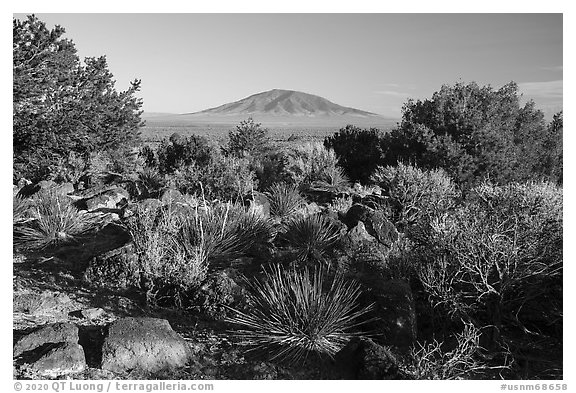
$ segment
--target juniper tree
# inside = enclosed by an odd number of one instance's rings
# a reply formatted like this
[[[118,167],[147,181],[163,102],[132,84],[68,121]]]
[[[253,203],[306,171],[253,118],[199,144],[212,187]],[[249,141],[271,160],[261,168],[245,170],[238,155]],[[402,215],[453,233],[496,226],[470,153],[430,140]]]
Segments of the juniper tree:
[[[139,129],[143,124],[140,117],[142,101],[134,96],[140,87],[140,80],[134,80],[127,90],[119,92],[115,89],[115,82],[107,64],[106,57],[87,57],[82,64],[77,54],[73,41],[63,38],[66,29],[58,25],[51,29],[34,15],[30,15],[24,20],[13,19],[13,122],[14,178],[25,176],[37,180],[48,177],[53,169],[68,158],[70,154],[87,157],[92,151],[103,151],[129,145],[138,139]]]

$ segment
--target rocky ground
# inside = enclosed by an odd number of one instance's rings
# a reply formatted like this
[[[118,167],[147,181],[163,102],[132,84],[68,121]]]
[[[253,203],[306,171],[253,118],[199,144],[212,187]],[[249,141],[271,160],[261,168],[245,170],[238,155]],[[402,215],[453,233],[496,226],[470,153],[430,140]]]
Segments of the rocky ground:
[[[297,365],[268,362],[266,354],[249,352],[231,337],[229,325],[190,313],[149,306],[144,294],[125,285],[128,279],[107,268],[107,276],[98,270],[100,265],[124,253],[130,238],[118,223],[126,212],[127,201],[133,192],[117,186],[75,193],[73,188],[48,183],[39,185],[25,185],[14,191],[23,194],[36,192],[40,188],[60,187],[62,193],[68,194],[76,205],[88,212],[103,215],[104,225],[96,236],[81,243],[61,248],[49,254],[16,252],[13,261],[13,317],[14,351],[13,374],[16,379],[155,379],[392,379],[403,378],[398,369],[398,358],[388,348],[368,339],[354,339],[332,359],[308,359]],[[402,327],[389,335],[396,345],[408,346],[416,339],[415,313],[409,285],[386,279],[376,293],[391,325]],[[399,236],[387,220],[382,221],[369,207],[359,205],[343,218],[352,229],[341,223],[347,233],[347,241],[390,245]],[[146,199],[138,203],[173,203],[179,193],[170,190],[157,199]],[[321,210],[317,204],[305,206],[306,214],[312,214]],[[369,271],[364,277],[374,277]]]

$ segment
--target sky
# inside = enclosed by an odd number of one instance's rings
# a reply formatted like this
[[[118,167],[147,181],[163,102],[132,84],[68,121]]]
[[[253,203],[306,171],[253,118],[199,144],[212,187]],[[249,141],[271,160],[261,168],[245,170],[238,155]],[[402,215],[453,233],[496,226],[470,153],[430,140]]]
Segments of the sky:
[[[142,80],[141,96],[145,112],[189,113],[203,110],[275,88],[301,91],[318,95],[338,104],[398,118],[406,99],[427,99],[444,84],[472,81],[497,88],[511,81],[517,82],[524,99],[532,99],[549,117],[562,108],[563,89],[562,14],[93,14],[37,14],[51,28],[58,23],[66,29],[65,37],[73,40],[81,57],[106,55],[110,71],[114,74],[119,89],[124,90],[135,77]],[[22,19],[26,14],[13,14]]]

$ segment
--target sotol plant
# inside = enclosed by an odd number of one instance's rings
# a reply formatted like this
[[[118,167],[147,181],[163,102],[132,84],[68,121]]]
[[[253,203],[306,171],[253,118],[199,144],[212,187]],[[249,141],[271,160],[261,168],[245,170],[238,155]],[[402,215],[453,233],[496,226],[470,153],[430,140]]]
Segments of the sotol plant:
[[[235,316],[228,318],[228,322],[238,325],[242,328],[234,331],[234,335],[242,340],[243,344],[252,347],[251,350],[264,350],[272,355],[272,360],[285,360],[289,362],[296,362],[312,354],[332,356],[343,347],[352,336],[358,335],[357,328],[367,322],[366,314],[371,310],[371,306],[359,307],[360,286],[339,276],[329,279],[324,269],[318,269],[311,272],[307,269],[298,270],[292,269],[285,270],[276,265],[265,271],[265,276],[263,280],[248,283],[250,288],[248,301],[254,306],[246,313],[234,310]]]

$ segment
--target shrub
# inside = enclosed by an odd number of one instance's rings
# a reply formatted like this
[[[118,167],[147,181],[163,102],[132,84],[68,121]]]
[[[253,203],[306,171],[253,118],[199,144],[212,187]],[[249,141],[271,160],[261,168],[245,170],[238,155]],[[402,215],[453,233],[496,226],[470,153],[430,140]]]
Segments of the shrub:
[[[373,172],[378,165],[382,165],[382,160],[384,152],[381,143],[382,134],[380,130],[374,128],[368,129],[361,129],[352,125],[348,125],[337,132],[332,136],[325,138],[324,143],[325,147],[334,151],[340,164],[351,181],[366,184],[368,183]]]
[[[529,101],[522,105],[517,83],[511,82],[498,89],[487,86],[479,86],[476,82],[466,83],[459,82],[452,86],[444,85],[427,100],[409,100],[404,104],[401,123],[384,138],[383,144],[385,157],[381,165],[394,165],[398,161],[412,162],[426,169],[442,167],[461,186],[468,188],[476,185],[486,177],[501,184],[513,181],[537,180],[558,168],[558,152],[561,148],[561,139],[555,131],[551,134],[556,136],[549,139],[543,112],[535,108],[534,102]]]
[[[268,198],[270,205],[270,214],[277,217],[284,218],[293,215],[305,202],[295,185],[288,185],[284,183],[277,183],[272,185],[266,193],[265,193]]]
[[[292,252],[294,260],[299,263],[316,262],[324,262],[326,254],[336,243],[340,237],[340,228],[336,225],[328,218],[319,214],[316,214],[304,217],[300,216],[291,219],[287,222],[285,230],[279,234],[279,243],[287,246]]]
[[[296,180],[286,171],[290,158],[293,153],[290,149],[280,148],[275,148],[267,151],[264,155],[259,158],[258,162],[254,163],[254,168],[260,190],[266,190],[271,186],[276,183],[297,184]]]
[[[286,169],[295,180],[298,185],[303,183],[310,184],[318,181],[331,182],[338,164],[338,160],[333,150],[325,148],[322,143],[307,143],[293,148],[293,153],[289,159],[288,164]]]
[[[342,197],[338,197],[334,199],[333,200],[329,205],[330,209],[335,212],[339,213],[344,214],[352,207],[353,203],[353,198],[348,196],[344,196]]]
[[[239,157],[259,157],[269,146],[268,129],[262,128],[261,123],[255,123],[253,119],[249,117],[249,119],[241,122],[234,131],[229,131],[229,140],[227,149],[227,153]]]
[[[135,173],[140,165],[138,151],[131,148],[119,147],[118,148],[110,149],[106,151],[92,153],[90,157],[90,162],[89,169],[92,173],[100,175],[105,175],[110,172],[116,174],[127,175]]]
[[[199,167],[204,167],[212,163],[214,159],[218,158],[219,154],[218,150],[205,137],[192,135],[186,138],[174,133],[170,138],[162,140],[156,152],[157,159],[149,149],[144,149],[142,153],[145,157],[147,164],[154,164],[157,160],[159,171],[164,174],[171,174],[193,164]]]
[[[434,305],[448,312],[453,318],[474,321],[477,326],[492,325],[492,341],[498,344],[505,325],[509,329],[515,327],[524,332],[543,328],[550,321],[562,320],[562,212],[561,189],[546,183],[528,184],[511,184],[501,187],[486,183],[472,190],[464,205],[453,211],[435,218],[421,227],[414,239],[416,244],[413,257],[418,263],[416,268],[420,280]]]
[[[223,272],[215,272],[207,277],[199,289],[193,295],[191,301],[191,309],[202,314],[207,317],[214,320],[223,320],[227,315],[229,310],[227,307],[231,305],[235,301],[234,292],[236,283]]]
[[[257,183],[254,172],[250,169],[249,162],[245,159],[233,157],[220,156],[205,166],[201,166],[194,164],[186,167],[179,171],[173,176],[173,180],[177,189],[186,194],[196,194],[201,195],[210,200],[216,199],[223,200],[241,200],[243,196],[247,195],[257,187]]]
[[[173,211],[171,206],[164,208],[150,208],[137,206],[132,217],[126,222],[126,226],[133,240],[135,252],[138,256],[139,274],[142,288],[147,291],[148,301],[155,303],[174,304],[181,307],[185,302],[190,291],[200,286],[201,282],[205,279],[208,268],[207,261],[203,254],[191,247],[187,247],[178,240],[183,222],[182,216]]]
[[[480,373],[488,368],[480,359],[482,348],[479,343],[480,339],[480,332],[471,324],[466,324],[463,331],[460,333],[456,334],[456,347],[449,351],[445,351],[442,344],[435,340],[431,343],[412,348],[408,357],[409,363],[406,368],[406,373],[415,379],[424,380],[449,380],[470,379],[476,377]]]
[[[414,224],[418,219],[435,217],[447,211],[455,206],[459,193],[456,186],[442,169],[430,170],[423,170],[413,166],[398,163],[396,167],[378,167],[372,177],[372,181],[379,185],[390,198],[391,204],[394,210],[394,220],[397,225],[404,228]]]
[[[26,220],[27,222],[14,226],[14,245],[36,250],[48,248],[77,240],[82,236],[96,229],[99,225],[101,220],[99,216],[80,211],[72,205],[68,198],[54,190],[50,189],[38,193],[34,195],[27,210],[33,210],[33,220]],[[25,203],[17,202],[15,209],[17,213],[21,213]]]
[[[311,274],[308,269],[298,270],[283,270],[277,265],[265,271],[265,276],[263,280],[248,283],[251,289],[249,293],[249,302],[254,306],[246,313],[234,310],[236,315],[227,320],[243,328],[239,330],[234,330],[233,334],[241,339],[244,345],[253,346],[252,350],[262,349],[271,354],[273,360],[279,359],[296,362],[312,354],[332,356],[346,344],[350,338],[357,334],[353,331],[364,322],[362,318],[370,311],[370,307],[363,308],[359,307],[360,286],[339,276],[329,279],[324,270],[314,270]]]

